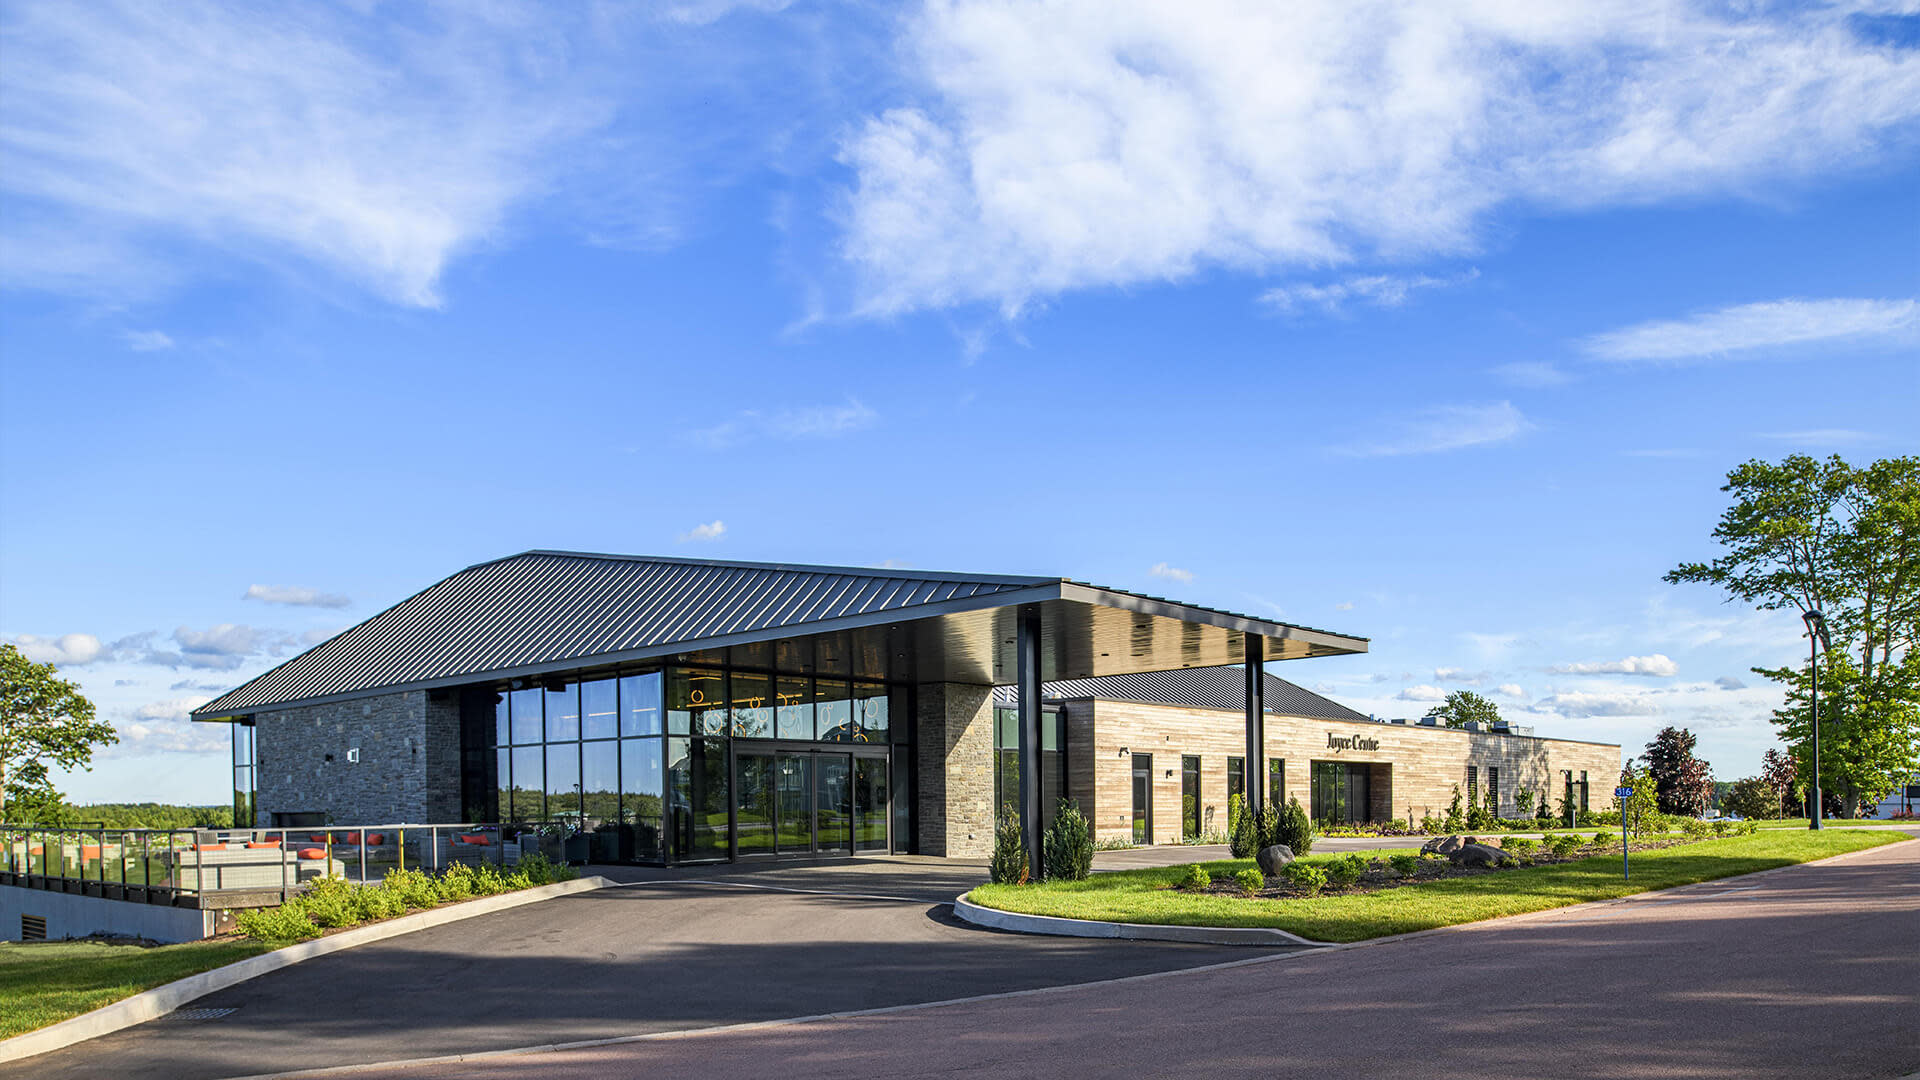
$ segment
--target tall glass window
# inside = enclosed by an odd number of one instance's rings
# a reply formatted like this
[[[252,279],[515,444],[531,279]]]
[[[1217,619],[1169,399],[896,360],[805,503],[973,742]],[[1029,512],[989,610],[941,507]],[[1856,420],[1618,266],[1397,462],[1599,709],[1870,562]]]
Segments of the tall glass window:
[[[619,690],[621,715],[620,732],[621,736],[636,736],[657,735],[661,733],[661,674],[656,672],[620,678]]]
[[[995,804],[997,820],[1003,820],[1008,813],[1018,815],[1020,794],[1020,766],[1018,750],[1018,711],[1014,709],[995,709]],[[1043,709],[1041,717],[1041,757],[1042,765],[1040,798],[1043,829],[1052,822],[1059,800],[1066,792],[1067,764],[1064,750],[1065,714],[1056,709]]]
[[[1244,758],[1229,756],[1227,760],[1227,793],[1230,800],[1235,795],[1245,796],[1245,767]]]
[[[239,828],[252,828],[255,822],[257,783],[256,778],[257,770],[255,728],[251,723],[236,722],[231,723],[233,780],[233,824]]]
[[[657,738],[623,739],[620,744],[621,822],[631,830],[631,858],[641,860],[659,860],[663,855],[664,779],[662,765],[661,740]]]
[[[544,696],[545,718],[545,739],[549,742],[578,740],[580,736],[579,686],[569,685],[561,689],[548,689]]]
[[[852,741],[852,714],[850,684],[844,681],[820,678],[816,683],[816,720],[817,738],[821,741]]]
[[[854,683],[853,688],[853,741],[877,743],[886,743],[889,739],[889,698],[887,689],[884,685],[875,683]]]
[[[1276,807],[1284,806],[1286,798],[1285,777],[1285,760],[1281,758],[1269,758],[1268,763],[1268,791],[1270,804]]]
[[[580,683],[582,737],[589,739],[611,738],[619,733],[620,711],[618,697],[618,682],[613,679],[601,679]]]
[[[722,860],[730,855],[729,834],[730,830],[729,783],[725,740],[675,737],[668,740],[668,808],[676,858],[688,861]]]
[[[537,743],[530,746],[514,747],[511,758],[512,771],[511,798],[508,804],[502,807],[504,820],[512,822],[538,822],[546,819],[544,800],[545,784],[544,747]]]
[[[774,711],[771,676],[736,672],[731,676],[730,697],[732,712],[732,733],[735,737],[752,738],[768,738],[774,735]]]
[[[527,745],[539,743],[544,739],[542,701],[543,693],[538,687],[512,691],[507,698],[511,716],[511,742],[515,745]]]
[[[776,681],[776,737],[787,740],[813,740],[815,731],[814,705],[810,680],[804,677],[779,676]]]

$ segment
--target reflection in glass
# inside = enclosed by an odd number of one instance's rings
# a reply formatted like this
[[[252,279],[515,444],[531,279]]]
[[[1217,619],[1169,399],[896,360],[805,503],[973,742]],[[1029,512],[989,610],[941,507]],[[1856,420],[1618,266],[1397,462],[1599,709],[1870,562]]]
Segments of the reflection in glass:
[[[851,674],[851,647],[848,635],[844,632],[814,636],[816,674],[847,676]]]
[[[774,710],[771,698],[771,681],[770,676],[735,672],[731,677],[730,696],[732,711],[732,734],[738,737],[767,738],[773,735]]]
[[[892,789],[893,835],[896,839],[893,851],[906,854],[911,851],[914,833],[912,827],[913,792],[911,786],[912,769],[905,767],[891,770]]]
[[[582,776],[584,828],[595,829],[618,820],[620,800],[619,763],[619,746],[613,740],[586,741],[582,745]]]
[[[571,685],[559,690],[548,690],[545,694],[545,737],[548,742],[574,740],[580,738],[579,691],[577,685]]]
[[[853,741],[883,743],[888,742],[889,712],[889,700],[886,686],[876,683],[855,683],[853,689]]]
[[[766,754],[738,753],[737,758],[736,787],[735,841],[740,856],[774,853],[775,836],[774,832],[776,789],[774,756]]]
[[[507,745],[512,741],[509,717],[508,697],[504,694],[495,694],[495,745]]]
[[[804,853],[812,851],[811,756],[806,754],[782,754],[777,757],[777,786],[778,850],[783,853]]]
[[[580,743],[554,743],[547,747],[546,764],[547,820],[562,821],[575,825],[579,824],[581,774],[580,769]]]
[[[728,856],[728,784],[725,742],[719,739],[673,738],[668,740],[668,779],[670,832],[674,839],[675,857],[683,861],[719,860]]]
[[[621,782],[622,786],[621,821],[631,829],[632,859],[655,860],[662,858],[661,844],[664,782],[661,755],[661,740],[657,738],[625,740],[621,742]]]
[[[855,757],[854,762],[854,844],[856,851],[886,850],[888,846],[887,820],[888,764],[885,758]]]
[[[621,714],[620,734],[624,736],[656,735],[661,732],[660,704],[661,676],[657,671],[644,674],[624,677],[619,680],[619,690]]]
[[[511,783],[511,750],[503,747],[496,751],[496,764],[497,772],[495,804],[493,815],[502,821],[512,821],[513,793]]]
[[[518,746],[539,743],[543,739],[542,701],[543,693],[538,687],[512,691],[509,696],[510,720],[512,742]]]
[[[851,740],[852,714],[849,683],[837,680],[821,679],[816,681],[816,722],[817,738],[821,741],[833,741],[842,742]]]
[[[610,738],[618,734],[619,711],[616,680],[604,679],[580,683],[582,723],[582,736],[587,739]]]
[[[512,750],[512,795],[505,820],[516,822],[535,822],[545,820],[543,747],[534,745],[525,747],[517,747]]]
[[[667,705],[669,732],[673,734],[687,733],[725,735],[728,729],[727,704],[724,675],[718,670],[670,668],[667,683]]]
[[[845,754],[818,754],[816,758],[816,789],[815,798],[816,850],[825,851],[847,850],[849,844],[849,833],[852,820],[851,772],[849,756]]]
[[[777,679],[776,736],[781,739],[811,741],[814,737],[814,708],[808,679],[803,677],[782,676]]]

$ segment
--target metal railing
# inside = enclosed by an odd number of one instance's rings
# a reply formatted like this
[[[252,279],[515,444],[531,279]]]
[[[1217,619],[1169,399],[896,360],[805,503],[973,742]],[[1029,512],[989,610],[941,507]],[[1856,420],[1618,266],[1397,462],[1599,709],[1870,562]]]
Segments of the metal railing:
[[[390,870],[412,868],[437,873],[452,865],[511,867],[536,851],[557,862],[567,860],[570,826],[563,823],[393,823],[252,829],[122,829],[0,824],[0,883],[157,903],[176,903],[216,894],[274,892],[284,898],[320,876],[339,876],[360,884],[376,883]]]

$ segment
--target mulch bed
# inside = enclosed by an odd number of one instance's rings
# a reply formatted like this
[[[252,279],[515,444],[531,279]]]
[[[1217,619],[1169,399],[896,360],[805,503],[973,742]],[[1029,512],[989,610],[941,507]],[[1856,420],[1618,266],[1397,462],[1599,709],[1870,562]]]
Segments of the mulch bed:
[[[1284,878],[1269,878],[1265,887],[1248,896],[1228,875],[1216,875],[1208,888],[1183,891],[1193,894],[1253,899],[1295,899],[1372,893],[1401,886],[1454,878],[1483,876],[1527,866],[1555,865],[1611,853],[1617,849],[1617,843],[1603,849],[1588,844],[1565,857],[1558,856],[1543,845],[1527,856],[1517,856],[1520,865],[1497,868],[1456,865],[1443,856],[1421,858],[1412,875],[1402,877],[1383,856],[1370,858],[1367,871],[1352,885],[1338,886],[1330,882],[1316,894],[1296,886]],[[1656,839],[1635,839],[1633,850],[1637,853],[1698,842],[1687,837],[1664,837]]]

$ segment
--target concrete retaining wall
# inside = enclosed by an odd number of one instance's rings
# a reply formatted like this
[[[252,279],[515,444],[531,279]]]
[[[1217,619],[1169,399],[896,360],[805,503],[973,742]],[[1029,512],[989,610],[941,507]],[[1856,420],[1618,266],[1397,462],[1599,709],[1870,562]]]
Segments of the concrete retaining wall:
[[[175,943],[199,940],[212,934],[216,911],[166,906],[0,885],[0,940],[21,941],[22,914],[45,918],[48,940],[81,938],[97,934],[137,937],[167,943]]]

